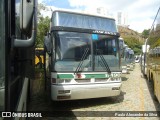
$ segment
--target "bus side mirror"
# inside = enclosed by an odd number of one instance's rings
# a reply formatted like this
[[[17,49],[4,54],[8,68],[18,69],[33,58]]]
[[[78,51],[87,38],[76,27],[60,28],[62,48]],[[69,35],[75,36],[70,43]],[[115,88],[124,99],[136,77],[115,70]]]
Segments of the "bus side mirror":
[[[38,1],[34,0],[21,0],[20,3],[20,29],[26,33],[28,31],[30,32],[32,29],[31,36],[30,38],[25,40],[23,39],[24,40],[20,39],[17,39],[13,38],[13,46],[16,47],[30,47],[34,45],[36,38],[36,34],[37,22],[36,7],[37,3],[36,2]]]
[[[51,50],[52,46],[51,39],[50,35],[48,35],[44,37],[44,44],[45,50],[50,56],[52,53],[52,48]]]
[[[20,5],[20,28],[25,31],[29,28],[31,23],[32,23],[33,12],[34,8],[34,0],[21,0]]]

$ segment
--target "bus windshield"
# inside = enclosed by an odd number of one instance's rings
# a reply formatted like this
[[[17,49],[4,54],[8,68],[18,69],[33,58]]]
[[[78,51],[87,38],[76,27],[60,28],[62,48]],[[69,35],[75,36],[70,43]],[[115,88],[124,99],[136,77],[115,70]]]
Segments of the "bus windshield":
[[[106,35],[102,35],[86,33],[70,32],[63,32],[61,31],[56,33],[55,37],[56,41],[55,46],[56,52],[56,56],[55,54],[56,59],[55,64],[54,71],[69,71],[74,72],[77,68],[80,64],[80,66],[79,70],[84,72],[85,71],[107,71],[105,66],[109,66],[110,71],[115,71],[119,70],[119,61],[118,42],[117,44],[118,38],[116,37],[110,36],[110,37]]]

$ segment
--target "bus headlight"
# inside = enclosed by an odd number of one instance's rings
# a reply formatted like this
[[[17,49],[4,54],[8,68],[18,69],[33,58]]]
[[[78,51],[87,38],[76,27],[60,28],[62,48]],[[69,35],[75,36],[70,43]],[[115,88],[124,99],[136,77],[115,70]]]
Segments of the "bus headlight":
[[[64,79],[57,79],[57,83],[64,83]]]

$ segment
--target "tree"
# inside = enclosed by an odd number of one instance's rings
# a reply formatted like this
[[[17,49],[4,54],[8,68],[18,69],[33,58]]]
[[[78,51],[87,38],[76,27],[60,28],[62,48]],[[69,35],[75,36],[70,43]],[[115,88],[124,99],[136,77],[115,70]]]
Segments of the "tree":
[[[134,49],[133,47],[133,50],[136,56],[137,55],[141,54],[141,49],[135,47]]]
[[[142,37],[146,39],[147,38],[148,38],[150,30],[151,29],[145,30],[147,29],[143,30],[142,35]]]
[[[128,46],[129,48],[133,49],[135,54],[140,54],[141,52],[141,48],[142,44],[136,37],[130,36],[126,36],[124,37],[123,37],[125,42]]]
[[[45,17],[44,19],[44,17],[40,17],[39,19],[37,33],[36,46],[37,47],[43,47],[44,37],[49,30],[50,18],[49,17]]]
[[[43,47],[44,37],[49,30],[50,18],[48,17],[43,17],[43,16],[40,11],[42,10],[46,10],[47,9],[45,5],[43,4],[38,4],[38,16],[37,14],[38,18],[37,33],[37,37],[36,41],[35,45],[36,43],[36,47]]]

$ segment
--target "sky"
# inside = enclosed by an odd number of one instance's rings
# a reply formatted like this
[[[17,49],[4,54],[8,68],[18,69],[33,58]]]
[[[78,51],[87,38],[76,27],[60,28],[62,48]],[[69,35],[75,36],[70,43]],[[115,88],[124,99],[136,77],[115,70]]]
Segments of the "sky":
[[[54,10],[57,9],[67,9],[75,11],[86,11],[91,13],[95,13],[97,9],[95,9],[101,7],[105,8],[112,17],[116,18],[117,14],[117,12],[122,12],[126,14],[127,14],[127,16],[129,28],[134,30],[140,33],[143,32],[144,29],[150,29],[159,7],[160,7],[160,0],[38,0],[39,3],[42,3],[48,6],[49,10],[47,12],[41,13],[44,14],[49,17],[51,16],[51,12],[50,9]]]

